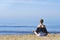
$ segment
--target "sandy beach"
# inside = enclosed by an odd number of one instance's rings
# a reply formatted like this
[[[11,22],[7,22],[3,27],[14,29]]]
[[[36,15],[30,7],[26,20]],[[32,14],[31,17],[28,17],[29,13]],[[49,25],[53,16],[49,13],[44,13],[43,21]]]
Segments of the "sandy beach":
[[[60,34],[49,34],[46,36],[37,37],[36,35],[32,34],[28,34],[24,35],[0,35],[0,40],[60,40]]]

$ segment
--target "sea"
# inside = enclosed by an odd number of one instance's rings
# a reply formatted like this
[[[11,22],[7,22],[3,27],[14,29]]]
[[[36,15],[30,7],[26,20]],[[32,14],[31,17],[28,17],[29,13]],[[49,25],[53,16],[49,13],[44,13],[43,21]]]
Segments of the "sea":
[[[1,35],[5,34],[3,35],[10,34],[34,34],[33,31],[36,30],[37,26],[0,26],[0,35]],[[54,34],[60,34],[60,25],[47,25],[46,28],[49,33]]]

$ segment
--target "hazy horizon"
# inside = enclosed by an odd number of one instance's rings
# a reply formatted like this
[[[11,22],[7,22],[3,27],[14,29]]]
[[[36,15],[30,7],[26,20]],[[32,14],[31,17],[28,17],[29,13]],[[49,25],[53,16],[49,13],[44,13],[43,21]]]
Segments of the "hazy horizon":
[[[26,26],[30,25],[35,26],[33,25],[38,25],[39,23],[39,21],[41,18],[44,19],[44,24],[49,25],[60,25],[60,17],[59,19],[60,15],[60,0],[0,0],[0,26],[3,25],[1,26],[12,25],[28,25]]]

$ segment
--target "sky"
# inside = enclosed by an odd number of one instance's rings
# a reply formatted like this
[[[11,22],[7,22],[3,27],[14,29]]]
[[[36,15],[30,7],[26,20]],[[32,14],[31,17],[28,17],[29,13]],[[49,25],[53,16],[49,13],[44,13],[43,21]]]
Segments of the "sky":
[[[11,25],[20,25],[21,27],[21,25],[25,26],[29,25],[27,26],[31,25],[29,26],[34,26],[39,24],[40,19],[44,19],[44,24],[48,24],[52,25],[55,24],[53,25],[58,24],[60,24],[60,17],[59,19],[60,15],[60,0],[0,0],[0,25],[4,26]]]

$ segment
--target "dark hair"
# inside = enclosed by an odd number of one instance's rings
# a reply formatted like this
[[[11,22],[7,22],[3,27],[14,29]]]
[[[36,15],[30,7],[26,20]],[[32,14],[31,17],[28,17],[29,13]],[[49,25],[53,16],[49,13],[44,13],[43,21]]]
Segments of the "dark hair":
[[[43,23],[43,19],[41,19],[40,22]]]

